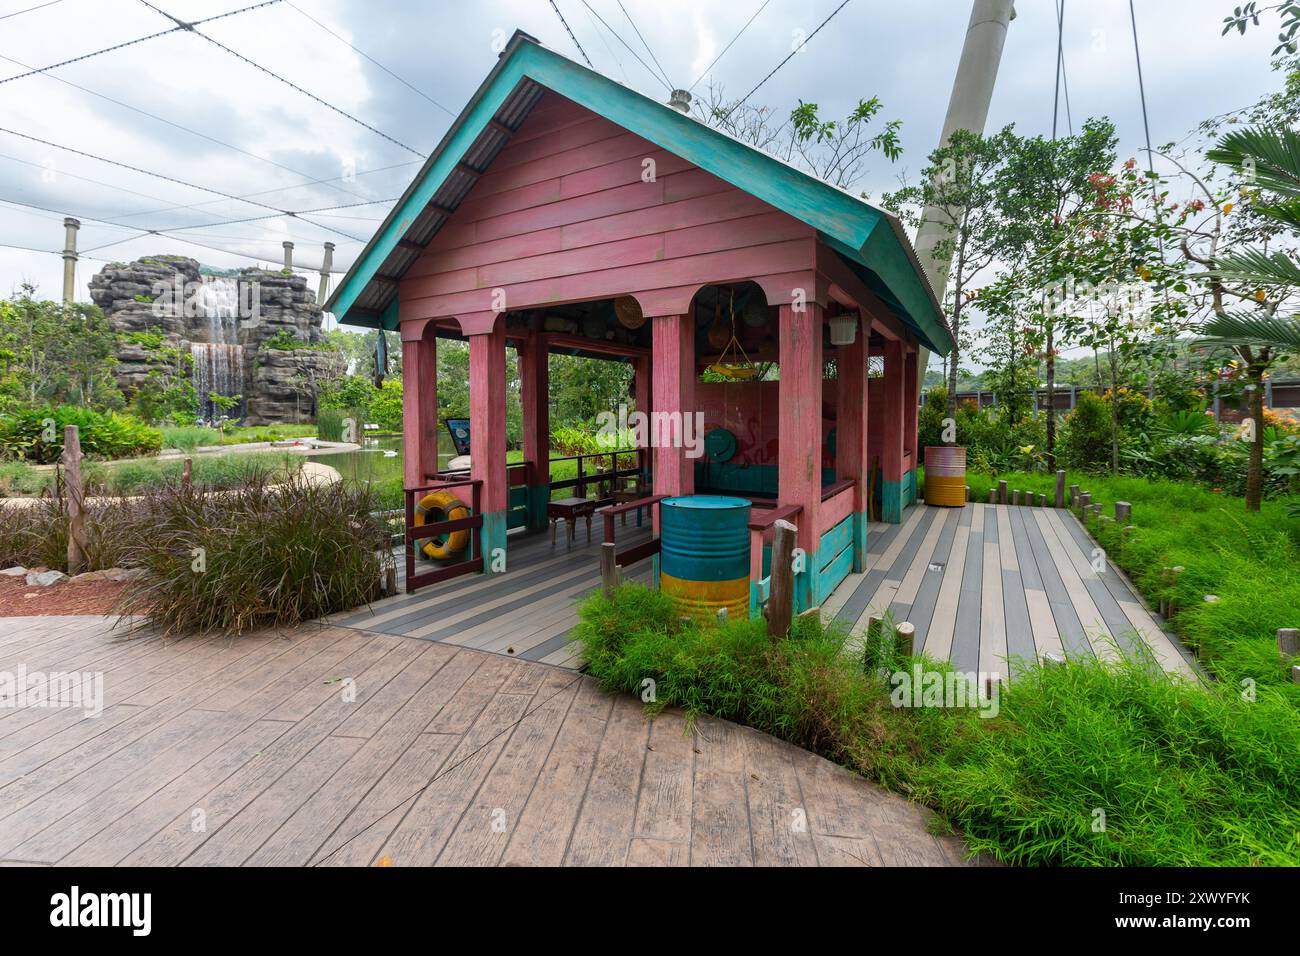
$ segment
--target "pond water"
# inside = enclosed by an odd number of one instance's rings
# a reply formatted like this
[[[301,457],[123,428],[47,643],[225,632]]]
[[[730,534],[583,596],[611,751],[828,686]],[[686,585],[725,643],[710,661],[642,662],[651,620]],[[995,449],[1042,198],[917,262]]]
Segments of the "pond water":
[[[311,460],[335,468],[345,480],[377,485],[383,492],[386,507],[398,508],[403,506],[401,490],[403,479],[403,450],[402,437],[398,435],[364,439],[364,447],[358,450],[313,456]],[[438,466],[443,469],[456,453],[449,434],[439,433]]]

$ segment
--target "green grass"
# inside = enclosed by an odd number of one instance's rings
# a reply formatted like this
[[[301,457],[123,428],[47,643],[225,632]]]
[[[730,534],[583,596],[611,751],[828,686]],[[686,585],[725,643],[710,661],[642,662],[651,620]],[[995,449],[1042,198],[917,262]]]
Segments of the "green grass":
[[[1287,513],[1295,499],[1267,499],[1258,513],[1246,512],[1242,499],[1223,495],[1190,483],[1129,478],[1105,478],[1069,473],[1066,484],[1077,484],[1112,517],[1116,499],[1131,503],[1133,531],[1125,535],[1113,521],[1090,522],[1090,532],[1153,606],[1170,596],[1179,610],[1170,621],[1173,629],[1198,652],[1202,662],[1217,679],[1234,686],[1246,679],[1276,688],[1300,710],[1300,685],[1293,684],[1276,651],[1276,630],[1300,625],[1300,519]],[[1053,501],[1055,478],[1048,475],[1002,474],[1010,489],[1042,491]],[[974,500],[983,502],[998,479],[972,474],[968,476]],[[1184,570],[1172,590],[1160,579],[1163,567],[1183,566]],[[1218,603],[1205,603],[1207,593],[1220,597]]]
[[[236,426],[228,427],[218,443],[222,445],[232,445],[259,442],[281,441],[317,436],[317,427],[313,424],[278,424],[274,425],[250,426]]]
[[[201,426],[178,426],[176,427],[162,427],[162,435],[163,447],[191,452],[200,447],[213,446],[219,444],[221,434],[218,429]]]
[[[205,490],[225,490],[256,480],[283,481],[301,470],[303,459],[300,455],[271,452],[255,452],[196,458],[192,461],[192,476],[195,484]],[[93,463],[86,466],[86,481],[92,495],[136,495],[168,485],[179,484],[183,471],[183,461],[176,459],[163,460],[140,460],[118,463]]]
[[[845,634],[814,621],[800,622],[791,638],[774,645],[766,638],[763,622],[737,621],[719,627],[682,624],[664,594],[625,584],[610,601],[596,593],[584,603],[577,633],[591,672],[605,687],[642,696],[653,679],[655,698],[648,710],[679,705],[691,716],[708,714],[744,723],[828,757],[932,808],[962,830],[971,847],[1008,862],[1035,865],[1300,865],[1300,722],[1291,703],[1270,685],[1248,702],[1229,685],[1206,688],[1154,677],[1138,662],[1108,665],[1092,658],[1028,672],[1000,694],[998,714],[987,719],[969,708],[896,708],[890,703],[890,685],[879,670],[947,670],[927,661],[882,655],[865,665],[844,651]]]
[[[39,495],[54,480],[51,473],[38,471],[27,463],[19,462],[0,462],[0,497],[18,497]]]

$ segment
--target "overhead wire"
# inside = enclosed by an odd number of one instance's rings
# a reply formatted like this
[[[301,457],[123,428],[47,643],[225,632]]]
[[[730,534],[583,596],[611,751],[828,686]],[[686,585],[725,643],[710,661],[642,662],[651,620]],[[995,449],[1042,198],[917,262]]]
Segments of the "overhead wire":
[[[704,77],[709,74],[721,59],[761,13],[772,0],[764,0],[761,5],[738,32],[709,65],[696,79],[687,90],[693,90]]]

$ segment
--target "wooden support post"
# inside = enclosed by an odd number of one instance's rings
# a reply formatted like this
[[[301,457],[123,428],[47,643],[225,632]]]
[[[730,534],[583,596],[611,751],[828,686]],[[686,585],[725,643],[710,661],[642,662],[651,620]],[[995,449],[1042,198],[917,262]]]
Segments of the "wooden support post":
[[[1280,628],[1277,632],[1277,644],[1280,655],[1285,658],[1300,656],[1300,628]]]
[[[84,563],[85,549],[84,514],[85,490],[81,467],[82,457],[78,425],[66,425],[64,431],[64,447],[62,456],[68,504],[69,523],[68,528],[67,553],[68,575],[74,575],[80,572]]]
[[[498,315],[492,331],[469,335],[471,439],[471,478],[481,482],[480,506],[484,521],[481,532],[483,571],[491,573],[498,551],[505,554],[507,529],[508,485],[506,462],[506,350],[505,317]]]
[[[395,596],[398,592],[396,566],[391,564],[385,569],[384,588],[386,596]]]
[[[402,359],[403,413],[403,479],[406,488],[423,487],[438,468],[437,361],[435,327],[431,324],[421,327],[409,324],[403,327]]]
[[[685,418],[695,412],[695,329],[693,316],[672,315],[653,317],[653,372],[652,376],[653,408],[660,426],[657,434],[651,436],[651,444],[654,450],[654,493],[662,495],[689,495],[694,493],[694,462],[687,458],[684,437],[680,429],[685,427]]]
[[[547,506],[550,497],[549,432],[549,336],[534,332],[528,335],[517,353],[522,417],[522,431],[524,459],[532,465],[526,479],[527,489],[527,527],[532,530],[543,530],[547,524]]]
[[[870,471],[867,447],[868,404],[867,363],[870,322],[864,326],[860,320],[853,344],[839,347],[837,358],[838,377],[836,434],[837,442],[835,461],[837,479],[853,480],[852,571],[864,571],[868,560],[868,515],[870,508],[870,490],[868,486]]]
[[[182,479],[182,486],[187,493],[192,490],[193,472],[193,459],[190,457],[186,457],[183,464]]]
[[[602,544],[600,562],[602,582],[602,590],[605,598],[611,599],[619,583],[619,571],[616,561],[616,543],[611,541],[607,541]]]
[[[895,627],[895,651],[897,657],[911,657],[916,653],[915,642],[915,626],[909,622],[902,622]]]
[[[906,505],[904,498],[904,439],[906,407],[909,402],[915,406],[916,395],[905,395],[906,355],[904,342],[896,340],[887,340],[884,345],[883,370],[880,392],[883,409],[879,419],[881,430],[881,501],[881,520],[887,523],[901,523]],[[807,428],[807,423],[816,420],[814,415],[801,420],[799,427],[803,430],[820,435],[820,428]],[[819,457],[807,462],[807,467],[815,467]],[[822,342],[819,334],[816,343]]]
[[[999,480],[997,485],[998,499],[998,503],[1004,505],[1008,504],[1008,484],[1006,480]]]
[[[823,405],[823,337],[820,305],[809,301],[801,310],[789,304],[779,307],[779,345],[780,367],[789,371],[779,380],[778,439],[778,499],[780,504],[800,506],[797,545],[805,554],[804,570],[794,578],[795,593],[793,609],[798,612],[820,603],[823,596],[818,591],[817,573],[820,568],[817,556],[821,526],[820,512],[822,484],[822,429],[809,424],[821,421]],[[897,411],[900,430],[896,433],[901,457],[902,407]]]
[[[777,520],[774,525],[769,597],[766,608],[768,637],[772,639],[782,639],[788,634],[792,616],[794,586],[792,560],[798,528],[785,520]]]
[[[1130,523],[1131,517],[1131,503],[1124,501],[1116,501],[1114,506],[1115,512],[1115,520],[1126,525]]]
[[[1056,509],[1064,507],[1065,485],[1066,472],[1062,470],[1057,470],[1056,475],[1055,492],[1055,496],[1054,500]]]

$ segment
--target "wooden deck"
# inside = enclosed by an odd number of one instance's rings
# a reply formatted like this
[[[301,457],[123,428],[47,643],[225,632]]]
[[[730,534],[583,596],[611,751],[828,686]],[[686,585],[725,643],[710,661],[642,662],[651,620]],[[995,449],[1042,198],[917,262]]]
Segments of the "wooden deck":
[[[863,573],[850,574],[823,606],[823,615],[863,632],[871,615],[889,612],[896,622],[911,621],[923,650],[932,657],[949,660],[960,670],[1014,676],[1016,660],[1035,660],[1049,653],[1062,655],[1133,656],[1145,644],[1162,671],[1195,676],[1193,658],[1174,636],[1164,631],[1120,570],[1107,560],[1105,572],[1094,571],[1094,542],[1070,512],[1048,508],[972,504],[962,509],[911,507],[900,525],[873,523],[869,530],[869,563]],[[599,534],[588,544],[581,528],[574,548],[567,547],[561,538],[554,547],[546,534],[512,539],[507,575],[469,575],[331,618],[330,623],[480,649],[572,668],[583,664],[569,633],[577,621],[576,598],[599,586]],[[647,539],[649,530],[619,527],[620,547]],[[630,579],[648,582],[649,561],[630,568]]]
[[[548,534],[510,535],[507,572],[499,575],[467,575],[377,602],[367,608],[330,617],[331,624],[448,643],[571,668],[582,665],[569,633],[577,622],[577,599],[600,585],[601,519],[594,519],[591,543],[587,542],[584,524],[579,523],[575,545],[567,545],[563,526],[553,546]],[[630,518],[628,524],[617,528],[620,549],[649,539],[649,521],[639,530]],[[630,568],[624,579],[649,583],[649,560]],[[399,585],[405,579],[399,557]]]
[[[869,567],[843,581],[823,607],[823,615],[862,631],[871,615],[889,612],[896,622],[912,622],[919,646],[932,658],[950,660],[957,670],[1014,676],[1017,661],[1033,661],[1046,655],[1115,657],[1143,655],[1144,644],[1162,671],[1193,678],[1197,673],[1192,656],[1173,635],[1165,632],[1120,570],[1107,559],[1094,570],[1101,555],[1081,524],[1065,509],[973,504],[959,510],[919,505],[906,511],[903,522],[871,535]]]
[[[163,641],[148,634],[125,639],[100,617],[0,618],[0,670],[102,672],[105,710],[95,718],[75,709],[0,707],[0,863],[75,865],[558,865],[960,865],[966,862],[961,840],[927,832],[929,813],[799,749],[725,721],[705,720],[688,736],[682,714],[670,711],[648,723],[636,698],[601,694],[592,680],[571,670],[462,647],[332,626],[307,626],[289,634]]]

